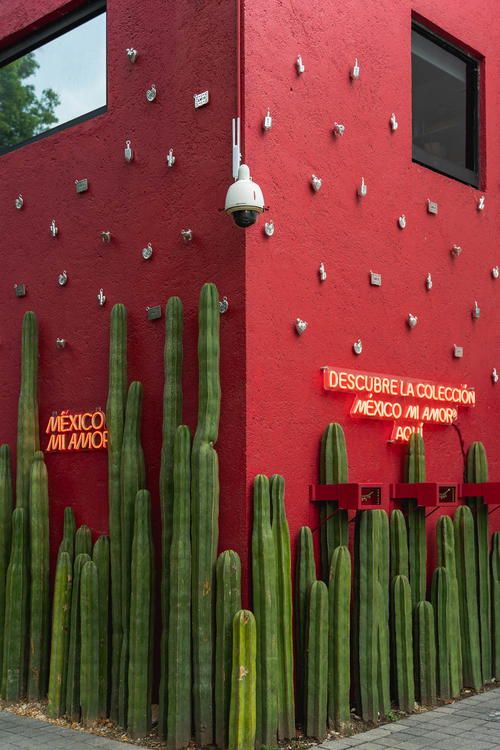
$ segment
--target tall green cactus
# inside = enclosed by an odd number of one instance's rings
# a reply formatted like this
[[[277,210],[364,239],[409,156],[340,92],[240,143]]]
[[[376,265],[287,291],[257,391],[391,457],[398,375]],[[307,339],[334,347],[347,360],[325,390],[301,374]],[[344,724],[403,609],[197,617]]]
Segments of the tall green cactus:
[[[191,734],[191,552],[190,525],[190,464],[191,436],[188,426],[182,425],[176,428],[173,453],[173,506],[171,512],[171,543],[169,557],[170,569],[168,591],[169,595],[168,610],[168,662],[167,683],[168,705],[166,743],[169,750],[178,750],[188,745]]]
[[[69,618],[70,614],[72,583],[72,562],[68,552],[61,552],[57,561],[53,602],[50,662],[47,715],[52,718],[59,718],[64,712],[66,679],[65,670],[65,658],[67,651]]]
[[[123,436],[121,462],[121,483],[122,493],[120,527],[121,531],[121,546],[122,562],[121,575],[122,591],[121,595],[122,611],[122,637],[120,667],[119,702],[119,722],[122,727],[127,727],[127,699],[128,695],[130,610],[131,588],[131,566],[134,512],[137,492],[145,487],[145,468],[144,457],[141,441],[141,418],[143,391],[142,384],[134,380],[129,387]]]
[[[92,534],[91,530],[87,525],[83,524],[77,529],[75,534],[74,553],[75,560],[79,554],[87,554],[90,558],[92,551]]]
[[[99,610],[98,572],[95,563],[90,560],[83,565],[81,573],[80,596],[81,628],[81,656],[80,679],[80,697],[82,718],[83,724],[90,725],[98,719],[99,715],[99,625],[99,617],[95,615]]]
[[[438,521],[436,529],[436,536],[438,560],[438,565],[447,569],[449,576],[449,593],[448,606],[452,636],[450,644],[450,668],[454,678],[454,664],[456,663],[459,687],[463,685],[462,668],[462,660],[458,585],[457,576],[455,550],[455,539],[452,519],[447,515],[441,517]]]
[[[307,736],[314,737],[321,742],[326,735],[328,695],[327,697],[328,673],[328,591],[324,581],[315,581],[310,588],[308,596],[306,680],[305,732]]]
[[[96,541],[93,549],[92,558],[97,568],[99,597],[99,610],[98,614],[99,622],[99,715],[102,719],[108,715],[108,689],[109,655],[108,651],[109,635],[109,600],[110,578],[110,552],[109,537],[102,535]]]
[[[402,511],[398,509],[394,509],[391,513],[390,518],[390,577],[391,579],[398,575],[409,576],[408,553],[408,542],[406,524]]]
[[[377,607],[378,615],[378,653],[379,712],[381,716],[387,715],[391,708],[390,683],[390,647],[389,624],[389,597],[390,575],[390,542],[389,521],[386,511],[378,508],[375,512],[379,521],[379,550],[377,595],[378,601]]]
[[[241,565],[239,555],[232,550],[226,550],[218,556],[216,567],[216,644],[215,667],[215,742],[218,748],[224,750],[228,745],[229,716],[231,691],[232,644],[233,638],[233,622],[235,614],[241,609]]]
[[[277,581],[276,585],[277,599],[278,653],[279,664],[278,671],[278,735],[280,739],[295,737],[296,732],[295,723],[293,641],[290,535],[285,509],[284,496],[285,482],[283,477],[279,475],[272,475],[270,482],[272,529],[275,551]]]
[[[172,536],[173,494],[173,460],[175,433],[182,420],[182,372],[183,350],[182,344],[183,328],[183,308],[181,300],[177,297],[171,297],[167,303],[165,311],[164,376],[162,442],[159,490],[162,525],[162,557],[161,606],[162,628],[160,650],[159,727],[161,737],[166,737],[167,728],[166,724],[168,700],[167,694],[169,587],[170,565],[169,561]]]
[[[417,604],[414,614],[415,624],[414,658],[415,668],[415,683],[417,698],[422,705],[435,705],[437,698],[436,675],[436,640],[435,635],[434,612],[432,604],[426,600]]]
[[[91,558],[86,552],[77,554],[73,566],[73,574],[71,600],[71,607],[69,619],[69,628],[68,647],[66,667],[66,695],[64,712],[68,718],[75,722],[80,720],[80,688],[81,666],[81,575],[83,567]]]
[[[151,727],[152,654],[153,644],[152,640],[153,626],[153,577],[154,555],[150,513],[150,493],[146,490],[139,490],[136,495],[131,566],[130,635],[128,681],[128,731],[132,738],[146,735]]]
[[[4,632],[4,651],[2,685],[2,696],[8,703],[18,700],[26,695],[26,676],[28,621],[29,582],[28,553],[28,509],[21,506],[12,511],[12,542],[10,560],[7,572],[6,583],[5,621]]]
[[[451,600],[451,577],[447,568],[439,566],[434,572],[432,582],[432,602],[435,614],[437,657],[437,676],[438,694],[441,699],[447,699],[456,697],[460,695],[460,685],[457,654],[457,650],[453,647],[459,636],[454,628],[455,622],[450,604]]]
[[[492,591],[492,625],[493,667],[495,679],[500,681],[500,532],[494,532],[492,536],[491,565]]]
[[[392,606],[392,628],[394,663],[394,682],[396,702],[400,709],[407,712],[413,712],[415,701],[413,654],[412,619],[412,606],[410,585],[406,577],[399,575],[394,578],[391,584]]]
[[[325,429],[322,435],[320,461],[320,483],[325,484],[344,483],[348,481],[348,469],[345,439],[342,427],[336,423],[330,423]],[[339,508],[336,502],[329,503],[321,503],[320,508],[322,573],[324,580],[328,580],[332,554],[336,547],[348,544],[348,511]]]
[[[328,688],[328,723],[331,728],[342,729],[350,720],[350,610],[351,588],[351,560],[348,548],[344,545],[335,549],[333,554],[328,587],[329,599],[329,623]]]
[[[295,575],[294,615],[295,625],[296,657],[297,711],[297,715],[300,721],[303,716],[305,705],[305,683],[306,632],[307,618],[307,597],[310,586],[317,578],[312,532],[309,527],[305,526],[299,529],[297,540],[297,545]]]
[[[478,608],[477,603],[477,579],[474,523],[471,510],[466,506],[458,506],[454,516],[455,546],[456,564],[459,598],[460,624],[462,651],[462,659],[463,681],[465,686],[476,690],[480,689],[482,682]]]
[[[30,564],[31,580],[30,591],[31,595],[30,612],[28,686],[28,699],[37,701],[45,697],[47,692],[49,645],[49,605],[50,601],[49,586],[49,515],[48,476],[42,451],[35,452],[32,466],[30,488]]]
[[[106,424],[108,431],[108,497],[110,542],[112,619],[110,716],[114,721],[118,721],[118,710],[122,632],[121,535],[121,458],[127,386],[127,327],[126,310],[123,304],[118,303],[112,307],[110,322],[109,364],[109,381],[106,411]]]
[[[38,366],[38,329],[37,320],[34,312],[28,311],[24,313],[22,328],[21,380],[18,407],[17,449],[16,454],[17,461],[16,484],[16,506],[29,508],[30,477],[31,466],[35,452],[39,450],[39,434],[37,388]]]
[[[427,555],[425,509],[417,506],[417,501],[411,500],[408,503],[408,536],[409,558],[409,579],[411,586],[412,602],[414,607],[420,600],[425,600],[426,590],[426,573]],[[410,437],[407,453],[405,457],[405,482],[412,483],[426,482],[426,470],[424,450],[424,442],[422,436],[414,432]]]
[[[357,583],[356,597],[357,629],[357,656],[360,708],[362,718],[366,721],[377,721],[380,708],[379,702],[378,665],[379,654],[378,639],[380,618],[379,609],[381,600],[378,580],[380,545],[380,525],[377,511],[367,510],[357,515],[356,551]]]
[[[13,493],[10,454],[10,447],[5,444],[0,446],[0,693],[1,691],[1,682],[3,670],[3,641],[5,614],[6,579],[11,547],[11,534],[13,499]]]
[[[488,507],[481,497],[467,498],[467,504],[473,513],[476,547],[478,581],[477,588],[479,615],[482,678],[483,683],[491,681],[492,675],[491,611],[491,597],[489,537]],[[480,442],[473,442],[467,452],[465,472],[465,481],[471,483],[488,481],[488,463],[484,445]]]
[[[229,750],[254,750],[256,735],[256,654],[257,648],[256,623],[252,612],[245,610],[241,610],[235,614],[233,621],[232,642],[232,659],[231,690],[229,724]]]
[[[257,733],[256,740],[257,746],[275,744],[278,730],[278,641],[277,636],[276,557],[270,521],[270,504],[269,481],[265,475],[257,475],[254,480],[252,546],[252,582],[253,604],[257,629]]]
[[[59,546],[58,555],[62,552],[67,552],[69,555],[72,562],[74,558],[74,550],[76,527],[75,519],[73,509],[67,506],[64,510],[63,533],[63,537]]]
[[[220,413],[220,388],[219,371],[220,345],[219,341],[220,313],[217,287],[213,284],[205,284],[200,292],[198,350],[199,372],[198,421],[192,449],[192,581],[193,721],[196,742],[201,745],[211,744],[213,740],[213,663],[215,588],[215,568],[218,540],[219,484],[217,453],[213,447],[217,439]]]

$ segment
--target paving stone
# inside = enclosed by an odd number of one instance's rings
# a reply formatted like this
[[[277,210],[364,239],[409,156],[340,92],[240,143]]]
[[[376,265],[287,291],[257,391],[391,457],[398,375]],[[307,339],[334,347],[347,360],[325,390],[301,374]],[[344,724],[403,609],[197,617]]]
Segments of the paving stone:
[[[336,740],[325,742],[318,747],[322,750],[345,750],[354,746],[351,743],[348,739],[341,740]]]

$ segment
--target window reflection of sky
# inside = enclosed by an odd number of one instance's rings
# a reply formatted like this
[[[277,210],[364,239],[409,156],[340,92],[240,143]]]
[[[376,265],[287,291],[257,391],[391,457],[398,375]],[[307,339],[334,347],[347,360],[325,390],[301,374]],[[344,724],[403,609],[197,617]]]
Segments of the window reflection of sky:
[[[106,13],[102,14],[35,50],[35,58],[41,67],[23,83],[34,85],[37,96],[41,95],[44,89],[51,88],[59,95],[60,104],[55,110],[55,114],[58,118],[57,124],[61,124],[100,107],[106,105]]]

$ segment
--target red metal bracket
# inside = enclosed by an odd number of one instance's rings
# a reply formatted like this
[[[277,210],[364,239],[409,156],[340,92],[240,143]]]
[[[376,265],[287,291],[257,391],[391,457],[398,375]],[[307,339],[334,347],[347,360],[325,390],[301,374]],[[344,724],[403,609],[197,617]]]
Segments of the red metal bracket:
[[[500,504],[500,482],[482,482],[478,483],[464,483],[460,485],[460,498],[475,498],[482,497],[485,504],[492,505]]]
[[[458,485],[453,483],[448,483],[422,482],[420,483],[396,483],[391,486],[391,495],[392,499],[400,501],[416,500],[418,506],[425,507],[453,507],[458,505],[459,498]]]
[[[357,510],[376,509],[381,508],[387,499],[388,489],[388,485],[377,483],[339,483],[341,484],[310,485],[310,500],[313,502],[337,502],[340,508],[347,510]]]

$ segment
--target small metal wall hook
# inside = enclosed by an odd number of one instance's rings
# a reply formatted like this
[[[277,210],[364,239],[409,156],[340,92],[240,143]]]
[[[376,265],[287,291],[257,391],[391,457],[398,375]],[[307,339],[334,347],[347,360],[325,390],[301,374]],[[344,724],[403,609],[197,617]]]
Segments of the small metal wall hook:
[[[493,368],[491,374],[491,378],[493,383],[495,384],[498,382],[499,378],[496,368]]]
[[[173,148],[170,148],[166,158],[167,166],[170,168],[174,166],[176,159],[176,158],[173,153]]]
[[[100,234],[100,235],[102,242],[107,243],[109,243],[111,240],[111,232],[109,231],[102,231]]]
[[[364,177],[362,177],[361,185],[357,187],[357,194],[359,198],[365,197],[367,193],[367,186],[364,180]]]
[[[218,302],[219,306],[219,310],[220,314],[222,314],[226,313],[229,307],[229,304],[227,296],[223,296],[222,300]]]
[[[392,113],[390,119],[390,127],[393,132],[397,130],[399,125],[397,121],[395,113]]]
[[[146,91],[146,95],[147,101],[151,102],[155,100],[157,93],[156,87],[155,84],[152,84],[150,89]]]
[[[207,90],[200,93],[193,95],[194,101],[194,107],[199,108],[208,104],[209,100],[209,91]]]
[[[269,131],[272,127],[272,118],[270,114],[270,110],[268,109],[263,121],[262,127],[264,131]]]
[[[15,293],[16,297],[22,297],[26,296],[26,293],[27,289],[25,284],[14,284]]]
[[[98,299],[99,306],[104,306],[104,305],[106,301],[106,297],[103,292],[103,288],[100,288],[99,292],[97,296],[97,301]]]
[[[350,77],[353,81],[354,80],[358,79],[360,75],[360,68],[358,62],[358,58],[356,58],[355,61],[354,66],[351,68],[350,73]]]
[[[457,257],[461,254],[462,250],[463,249],[459,246],[455,244],[454,244],[451,249],[450,252],[453,257]]]
[[[146,246],[146,247],[143,248],[141,252],[143,259],[148,260],[152,257],[153,252],[153,248],[152,247],[151,242],[148,242]]]
[[[135,63],[137,56],[138,53],[136,49],[132,48],[128,48],[127,47],[126,52],[128,58],[131,63]]]
[[[463,347],[458,345],[454,344],[453,351],[453,356],[456,358],[462,358],[463,356]]]
[[[179,233],[185,242],[191,242],[193,238],[193,231],[190,229],[183,230]]]
[[[335,122],[333,126],[332,131],[334,135],[339,137],[343,136],[343,135],[345,131],[345,125]]]
[[[80,179],[75,179],[75,183],[76,193],[80,193],[85,192],[87,191],[89,186],[88,180],[87,178],[84,178]]]
[[[274,233],[275,228],[272,218],[269,222],[265,222],[264,227],[264,232],[266,236],[271,237]]]
[[[311,177],[311,183],[312,187],[315,192],[319,191],[322,185],[322,179],[317,177],[316,175],[312,174]]]
[[[56,338],[56,346],[61,349],[65,348],[67,343],[67,341],[63,338]]]
[[[50,231],[53,238],[55,238],[57,235],[59,231],[59,230],[55,223],[55,220],[53,219],[50,226]]]
[[[414,328],[416,325],[418,321],[418,317],[412,314],[412,313],[408,313],[407,323],[410,328]]]
[[[429,291],[431,290],[433,286],[433,282],[432,277],[430,271],[427,275],[425,285],[426,285],[426,289]]]
[[[491,269],[491,274],[494,279],[498,279],[500,274],[500,270],[498,265]]]
[[[480,196],[478,200],[477,206],[477,210],[480,211],[484,210],[485,206],[485,196]]]
[[[66,284],[68,280],[68,276],[66,270],[64,270],[58,277],[58,284],[61,286],[67,285]]]
[[[298,334],[298,335],[302,335],[308,327],[308,323],[300,318],[296,318],[295,327]]]
[[[401,229],[405,229],[406,227],[406,218],[404,214],[402,214],[398,219],[398,224]]]
[[[381,287],[382,285],[382,275],[379,273],[375,273],[377,272],[370,271],[370,284],[373,286]]]
[[[18,194],[20,195],[15,199],[15,205],[16,209],[21,210],[24,204],[24,200],[22,194]]]
[[[438,206],[437,202],[431,201],[428,197],[427,202],[427,209],[428,213],[436,215],[438,214]]]
[[[362,342],[360,338],[358,338],[358,340],[353,343],[353,349],[355,354],[359,355],[361,354],[363,349]]]
[[[321,282],[323,282],[327,279],[327,275],[325,267],[323,262],[320,262],[319,268],[318,271],[319,277]]]
[[[299,55],[296,60],[296,66],[297,72],[299,75],[304,73],[305,71],[305,67],[303,63],[302,57],[303,56]]]
[[[130,162],[132,161],[134,157],[134,153],[131,147],[131,141],[126,139],[125,143],[124,156],[126,162]]]
[[[481,314],[480,308],[479,308],[477,300],[475,300],[474,307],[473,307],[471,312],[472,318],[477,319],[479,319]]]

